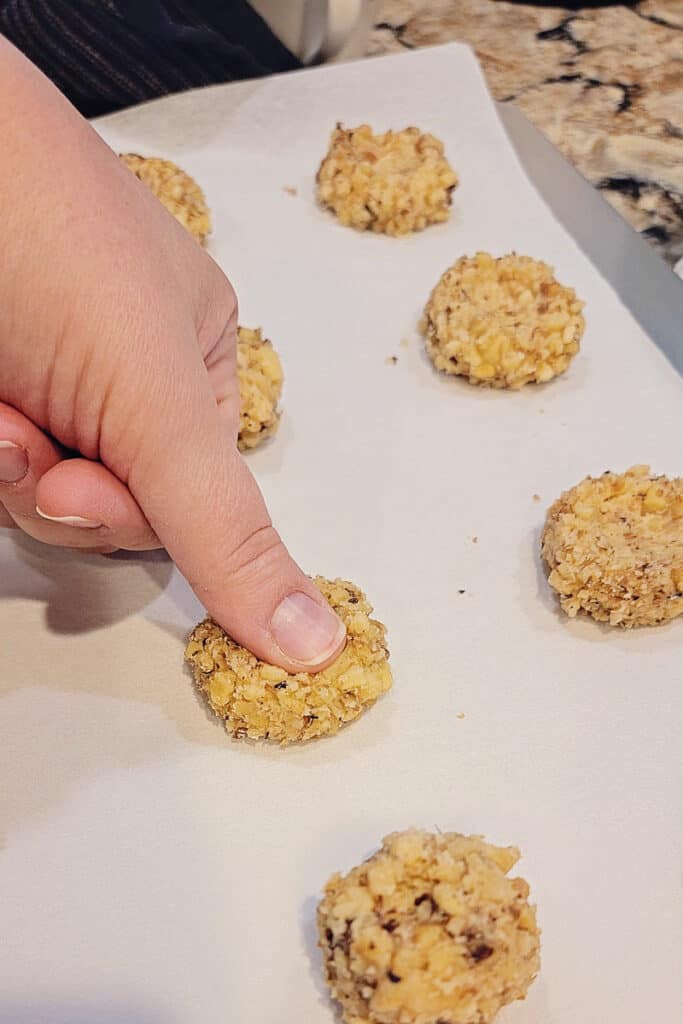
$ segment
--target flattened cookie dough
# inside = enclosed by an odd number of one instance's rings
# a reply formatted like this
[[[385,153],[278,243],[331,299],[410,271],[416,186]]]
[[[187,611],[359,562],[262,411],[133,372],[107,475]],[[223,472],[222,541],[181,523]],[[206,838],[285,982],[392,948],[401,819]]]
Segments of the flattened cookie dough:
[[[203,245],[211,230],[210,215],[203,192],[194,180],[174,163],[165,159],[153,157],[148,158],[129,153],[120,154],[120,158],[139,180],[146,184],[172,215]]]
[[[227,733],[237,738],[265,739],[285,745],[334,734],[345,724],[353,720],[391,688],[392,679],[383,624],[371,618],[372,607],[360,590],[350,582],[315,577],[314,582],[348,629],[346,647],[334,662],[321,672],[290,674],[283,669],[263,662],[228,637],[210,618],[196,627],[189,639],[185,655],[192,668],[195,682],[217,716],[223,719]]]
[[[283,380],[283,373],[280,360],[270,341],[262,336],[261,330],[238,327],[237,364],[238,380],[240,395],[240,420],[238,438],[238,448],[242,451],[256,447],[276,431],[280,416],[277,406],[281,395]]]
[[[446,373],[465,376],[472,383],[498,388],[518,389],[530,382],[546,382],[566,370],[572,358],[578,351],[585,324],[582,314],[583,304],[572,289],[557,283],[551,267],[540,261],[513,253],[497,259],[480,251],[474,257],[462,257],[444,273],[431,294],[420,325],[428,354],[437,369]]]
[[[379,851],[345,876],[334,875],[328,883],[318,910],[319,943],[323,952],[327,983],[341,1005],[346,1024],[488,1024],[503,1006],[525,996],[539,969],[539,937],[534,908],[528,903],[529,887],[523,879],[506,877],[519,858],[518,849],[492,846],[478,837],[410,830],[386,836]]]
[[[332,134],[329,149],[317,172],[317,195],[320,205],[332,210],[343,225],[398,236],[423,229],[430,224],[445,221],[449,216],[452,194],[459,180],[445,157],[443,144],[432,135],[422,133],[412,126],[401,131],[375,135],[367,124],[348,130],[339,125]]]
[[[588,477],[560,497],[548,511],[541,544],[542,555],[550,570],[549,582],[559,595],[562,608],[572,618],[582,609],[597,620],[615,626],[630,627],[662,624],[683,614],[683,479],[651,475],[648,465],[638,465],[621,474],[607,472],[597,478]]]

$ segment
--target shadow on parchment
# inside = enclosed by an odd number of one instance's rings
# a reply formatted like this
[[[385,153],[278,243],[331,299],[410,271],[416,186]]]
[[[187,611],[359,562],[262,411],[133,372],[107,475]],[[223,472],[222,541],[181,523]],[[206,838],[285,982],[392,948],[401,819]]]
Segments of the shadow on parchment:
[[[38,1003],[33,1000],[5,1002],[0,1001],[0,1024],[180,1024],[179,1018],[175,1015],[136,1005],[116,999],[101,1005],[88,1000],[83,1000],[76,1003],[57,998]]]
[[[182,657],[188,626],[151,621],[141,613],[165,590],[174,567],[164,552],[100,556],[47,548],[23,536],[12,537],[12,557],[0,563],[0,779],[0,848],[14,829],[34,821],[99,778],[166,760],[188,743],[204,747],[226,747],[226,737],[204,711]]]
[[[141,611],[165,589],[173,572],[172,562],[164,551],[136,552],[120,552],[107,556],[87,554],[40,544],[22,533],[9,534],[15,560],[0,571],[0,603],[7,598],[37,598],[45,602],[46,625],[53,632],[75,634],[108,627]]]
[[[301,935],[309,963],[309,971],[312,982],[317,991],[319,1004],[326,1009],[330,1016],[330,1021],[336,1024],[342,1024],[343,1018],[340,1005],[333,1000],[324,980],[323,963],[322,953],[318,946],[317,920],[316,918],[318,898],[310,895],[305,901],[302,907],[301,922]]]

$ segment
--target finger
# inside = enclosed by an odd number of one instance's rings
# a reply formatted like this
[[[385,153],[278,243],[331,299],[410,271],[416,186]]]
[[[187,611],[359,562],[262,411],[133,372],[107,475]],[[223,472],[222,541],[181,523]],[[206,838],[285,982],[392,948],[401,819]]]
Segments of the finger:
[[[127,487],[100,463],[78,458],[61,462],[42,476],[36,488],[36,506],[40,517],[61,526],[71,526],[72,530],[87,530],[87,542],[90,547],[94,540],[110,549],[147,550],[160,547],[160,543]]]
[[[164,392],[136,448],[129,475],[129,486],[159,538],[211,614],[231,636],[262,659],[279,664],[291,671],[317,670],[332,662],[344,645],[345,628],[314,585],[292,559],[272,525],[259,488],[234,447],[226,444],[225,429],[203,365],[170,369],[165,379],[179,383]]]
[[[3,509],[2,524],[9,517],[10,523],[37,540],[52,545],[98,551],[112,547],[111,541],[99,539],[85,524],[83,530],[67,524],[46,522],[37,509],[36,491],[44,476],[69,461],[62,462],[62,450],[26,417],[10,406],[0,402],[0,499]]]
[[[8,405],[0,402],[0,502],[11,516],[19,515],[37,518],[35,507],[35,491],[37,483],[43,474],[61,461],[62,455],[60,449],[37,427],[26,417]]]

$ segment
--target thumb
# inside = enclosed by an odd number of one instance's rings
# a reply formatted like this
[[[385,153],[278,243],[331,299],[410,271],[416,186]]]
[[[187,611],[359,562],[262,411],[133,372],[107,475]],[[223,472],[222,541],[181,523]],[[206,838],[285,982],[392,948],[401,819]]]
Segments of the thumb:
[[[345,641],[345,628],[315,586],[294,562],[273,526],[259,488],[226,431],[202,364],[170,378],[185,383],[163,402],[165,409],[152,408],[129,472],[128,485],[159,538],[208,611],[232,638],[262,659],[294,672],[319,670],[335,659]],[[186,384],[190,374],[196,386]]]

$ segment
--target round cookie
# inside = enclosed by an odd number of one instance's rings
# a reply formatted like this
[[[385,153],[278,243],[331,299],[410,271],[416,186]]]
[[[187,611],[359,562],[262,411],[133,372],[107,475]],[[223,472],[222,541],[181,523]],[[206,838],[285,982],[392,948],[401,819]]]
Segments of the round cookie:
[[[332,210],[343,225],[395,236],[404,235],[448,219],[453,191],[459,179],[445,157],[443,144],[432,135],[422,133],[414,126],[398,132],[389,131],[375,136],[368,125],[348,130],[338,125],[331,137],[329,149],[317,173],[317,197],[320,205]]]
[[[518,389],[530,382],[546,382],[566,370],[572,358],[578,351],[585,324],[582,314],[583,304],[572,289],[557,283],[551,267],[540,261],[513,253],[497,259],[480,251],[474,257],[462,257],[444,273],[431,293],[420,325],[428,354],[437,369],[446,373],[465,376],[472,383],[498,388]]]
[[[347,628],[347,643],[339,657],[321,672],[289,674],[283,669],[263,662],[235,642],[209,618],[196,627],[189,639],[185,655],[192,668],[195,681],[216,715],[224,721],[226,731],[235,738],[266,739],[285,745],[334,734],[345,724],[353,720],[392,687],[384,624],[371,618],[372,607],[360,590],[350,582],[315,577],[314,582]]]
[[[193,179],[171,161],[154,157],[147,158],[131,153],[119,155],[122,161],[154,194],[174,217],[203,245],[211,230],[210,215],[203,192]]]
[[[647,465],[633,467],[623,474],[608,472],[597,478],[588,477],[560,497],[549,509],[541,541],[542,556],[550,570],[549,583],[559,595],[562,608],[572,618],[582,609],[597,620],[616,626],[629,627],[661,624],[683,614],[683,479],[652,476]]]
[[[345,876],[337,874],[330,879],[318,909],[319,943],[324,955],[326,979],[334,997],[340,1002],[346,1024],[488,1024],[503,1006],[525,996],[539,969],[539,937],[534,908],[528,903],[529,887],[523,879],[506,877],[519,858],[518,849],[492,846],[478,837],[410,830],[385,837],[380,850]]]
[[[281,395],[283,380],[283,373],[280,360],[270,341],[262,337],[261,330],[238,327],[237,358],[237,369],[240,398],[240,418],[238,438],[238,448],[243,451],[256,447],[276,431],[280,416],[277,406]]]

